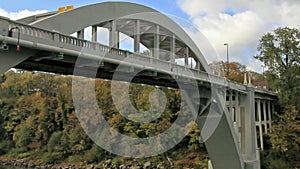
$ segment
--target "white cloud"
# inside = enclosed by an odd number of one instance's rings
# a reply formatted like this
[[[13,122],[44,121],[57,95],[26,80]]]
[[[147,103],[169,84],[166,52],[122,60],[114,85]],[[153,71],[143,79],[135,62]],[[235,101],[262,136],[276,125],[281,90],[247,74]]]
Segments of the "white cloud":
[[[31,11],[27,10],[27,9],[16,12],[8,12],[0,8],[0,16],[7,17],[13,20],[17,20],[22,18],[34,15],[47,12],[46,10],[41,10]]]
[[[98,42],[103,43],[101,44],[109,45],[109,30],[105,28],[98,27],[97,34],[97,38]]]
[[[244,0],[213,0],[209,1],[205,0],[178,0],[178,4],[181,9],[189,15],[192,22],[208,39],[217,53],[217,55],[206,57],[209,63],[215,60],[226,60],[226,49],[223,43],[229,43],[229,56],[231,61],[237,61],[242,63],[248,65],[251,70],[261,71],[261,66],[255,64],[262,64],[254,61],[253,57],[256,53],[256,48],[260,37],[265,33],[270,31],[279,26],[286,26],[300,28],[300,18],[298,15],[300,7],[300,1],[296,0],[263,0],[265,1],[257,0],[252,1]],[[200,40],[195,32],[193,32],[193,37],[197,44],[202,45]]]

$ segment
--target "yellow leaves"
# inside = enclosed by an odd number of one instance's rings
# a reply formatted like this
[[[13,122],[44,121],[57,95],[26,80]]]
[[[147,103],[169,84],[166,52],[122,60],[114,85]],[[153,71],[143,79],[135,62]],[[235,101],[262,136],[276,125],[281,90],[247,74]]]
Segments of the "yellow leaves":
[[[294,154],[294,152],[300,152],[300,137],[299,132],[300,134],[299,119],[299,113],[295,108],[294,106],[287,106],[285,109],[284,113],[278,115],[278,119],[274,122],[271,129],[271,133],[269,133],[271,145],[272,145],[272,150],[279,154],[284,153],[284,156],[289,159],[294,158],[298,158],[296,157],[297,155],[299,159],[299,154]]]
[[[110,126],[111,126],[118,130],[120,126],[121,127],[123,126],[122,122],[124,117],[120,114],[119,113],[117,114],[113,114],[111,118],[110,118],[108,122],[109,122]]]
[[[91,162],[103,158],[98,152],[105,152],[99,148],[89,151],[92,143],[81,127],[86,127],[78,121],[72,101],[72,82],[70,77],[63,77],[58,75],[54,75],[35,73],[30,73],[16,74],[9,71],[7,77],[8,80],[1,84],[1,88],[5,87],[10,88],[14,92],[8,93],[7,97],[15,96],[10,103],[2,94],[0,106],[6,106],[5,110],[8,115],[5,125],[5,135],[12,136],[19,146],[25,146],[30,149],[43,149],[48,148],[48,154],[52,158],[58,154],[61,160],[71,154],[80,156],[84,152],[89,152]],[[149,110],[152,105],[157,113],[161,102],[161,95],[153,95],[150,97],[152,90],[158,90],[163,91],[167,99],[166,106],[160,117],[149,123],[142,124],[129,120],[122,116],[115,106],[111,96],[111,82],[99,79],[95,80],[95,89],[97,102],[102,114],[112,127],[114,139],[118,139],[115,131],[137,138],[138,137],[142,138],[154,136],[165,131],[171,127],[178,116],[181,106],[186,106],[182,109],[187,109],[187,104],[181,104],[180,90],[170,89],[163,87],[155,87],[146,85],[130,84],[130,101],[142,116]],[[91,112],[90,104],[82,103],[82,106],[88,110],[86,115],[81,117],[89,123],[85,125],[98,126],[98,121],[97,117],[99,112]],[[189,134],[183,145],[193,144],[193,148],[197,149],[199,137],[199,130],[195,125]],[[184,124],[176,124],[176,129],[171,135],[176,137],[181,130],[185,127]],[[79,86],[76,90],[80,90],[84,92],[89,91],[88,86]],[[121,103],[126,108],[124,101],[125,96],[120,94],[118,99]],[[138,146],[141,153],[146,151],[143,144]],[[91,101],[91,97],[87,96],[83,96],[87,102]],[[192,127],[193,123],[189,123],[187,127]],[[121,81],[118,85],[123,85]],[[154,147],[160,149],[164,147]],[[98,158],[94,158],[96,153]],[[160,138],[163,143],[163,138]]]

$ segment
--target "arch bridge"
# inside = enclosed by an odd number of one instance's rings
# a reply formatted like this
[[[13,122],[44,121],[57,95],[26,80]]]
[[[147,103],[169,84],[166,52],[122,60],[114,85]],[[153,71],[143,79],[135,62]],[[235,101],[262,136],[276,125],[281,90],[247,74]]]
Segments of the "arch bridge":
[[[259,148],[263,149],[262,133],[267,132],[271,125],[271,117],[275,109],[276,93],[256,88],[249,83],[239,84],[228,81],[222,77],[212,75],[203,55],[197,46],[182,28],[171,19],[155,10],[141,5],[122,2],[107,2],[85,6],[74,9],[37,15],[14,21],[7,18],[0,17],[0,74],[11,68],[16,68],[49,72],[72,75],[79,55],[84,51],[84,61],[79,65],[82,76],[90,76],[90,72],[93,68],[97,67],[96,78],[112,79],[114,73],[122,62],[121,70],[124,75],[136,72],[133,82],[162,86],[177,87],[175,80],[183,82],[187,86],[184,90],[189,90],[189,83],[191,79],[196,81],[201,97],[193,100],[193,105],[199,105],[197,112],[205,112],[206,106],[211,99],[212,86],[218,88],[225,88],[226,102],[226,109],[217,110],[223,112],[214,132],[209,139],[204,141],[211,160],[210,168],[219,169],[260,169]],[[197,119],[207,119],[207,113],[201,113]],[[124,37],[130,40],[131,46],[121,41]],[[203,125],[201,120],[197,120],[199,126]],[[257,134],[260,138],[257,144]],[[104,42],[100,42],[104,37]]]

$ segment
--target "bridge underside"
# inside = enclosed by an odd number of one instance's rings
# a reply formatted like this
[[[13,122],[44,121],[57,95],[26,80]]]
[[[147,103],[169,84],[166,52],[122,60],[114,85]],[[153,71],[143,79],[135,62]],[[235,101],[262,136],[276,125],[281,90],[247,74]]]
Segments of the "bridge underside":
[[[215,169],[222,169],[227,168],[238,169],[242,169],[243,164],[240,155],[236,140],[233,132],[228,131],[233,131],[228,112],[219,114],[223,114],[217,128],[210,138],[205,143],[209,155]],[[10,65],[18,64],[15,66],[11,66],[16,68],[33,71],[40,71],[57,73],[67,75],[73,75],[75,64],[77,58],[65,55],[63,59],[56,60],[54,59],[50,59],[50,53],[42,51],[35,52],[28,49],[21,49],[24,51],[29,51],[25,53],[10,53],[10,58],[16,58],[15,62],[10,62]],[[123,73],[125,78],[129,74],[134,74],[135,72],[139,72],[131,82],[178,88],[178,85],[173,82],[180,81],[186,84],[188,91],[189,82],[188,78],[177,76],[175,77],[165,73],[154,70],[143,70],[127,66],[123,66]],[[98,69],[97,78],[111,79],[118,66],[118,64],[103,62]],[[200,107],[203,108],[210,99],[211,84],[206,82],[198,82],[201,97],[201,103]],[[83,65],[81,70],[82,76],[88,77],[92,74],[92,72],[98,64],[90,65],[90,64],[96,62],[91,60],[88,65]],[[205,113],[198,119],[198,124],[200,127],[207,118],[209,118]],[[1,58],[5,58],[8,55],[1,53]],[[9,62],[3,61],[4,62],[7,67]],[[40,60],[41,56],[44,57],[49,57]],[[127,79],[117,79],[122,81]],[[219,112],[223,110],[215,110]]]
[[[12,53],[8,51],[2,52],[0,56],[3,60],[2,64],[8,68],[13,67],[27,70],[51,72],[68,75],[72,75],[74,70],[75,63],[77,58],[73,56],[64,54],[64,58],[60,58],[48,51],[34,50],[23,47],[22,49],[23,53],[17,52]],[[214,133],[210,139],[205,142],[208,151],[211,159],[216,169],[226,166],[229,168],[238,169],[242,168],[241,160],[238,154],[238,149],[236,146],[233,133],[227,131],[234,131],[230,129],[230,122],[228,122],[228,115],[224,114],[215,133]],[[122,70],[125,78],[129,74],[134,74],[135,72],[139,72],[137,76],[136,75],[132,82],[139,83],[143,83],[153,85],[164,86],[178,88],[178,87],[175,81],[180,81],[186,84],[188,91],[189,79],[185,77],[171,75],[166,73],[151,69],[145,70],[129,66],[124,66]],[[82,65],[81,70],[82,76],[90,77],[91,71],[98,67],[97,78],[111,79],[118,65],[117,63],[102,62],[100,64],[94,60],[89,60],[87,63]],[[199,81],[198,85],[202,96],[200,106],[202,109],[210,99],[209,93],[211,84],[207,82],[203,82]],[[8,56],[16,60],[6,62],[5,58]],[[15,45],[10,45],[9,48],[13,49]],[[204,114],[201,118],[206,118]],[[122,81],[127,79],[118,79]],[[202,125],[199,122],[198,125]]]

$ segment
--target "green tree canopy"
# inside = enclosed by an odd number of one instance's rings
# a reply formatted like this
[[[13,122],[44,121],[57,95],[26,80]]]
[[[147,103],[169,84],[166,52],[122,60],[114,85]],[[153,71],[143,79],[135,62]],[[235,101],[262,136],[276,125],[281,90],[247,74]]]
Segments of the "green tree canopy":
[[[285,106],[291,104],[296,106],[299,111],[300,107],[298,103],[300,99],[300,42],[300,31],[295,28],[291,28],[285,27],[283,28],[276,28],[273,32],[263,35],[259,41],[258,49],[258,53],[255,58],[263,62],[268,68],[266,75],[269,82],[270,87],[279,91],[280,100],[284,107]]]
[[[280,114],[275,114],[274,122],[270,131],[269,135],[271,147],[267,154],[266,152],[265,153],[268,160],[263,161],[263,163],[268,163],[263,167],[272,168],[298,168],[299,164],[299,142],[300,138],[299,135],[300,131],[299,124],[299,113],[300,107],[299,103],[300,99],[300,77],[299,79],[300,71],[300,32],[298,29],[285,27],[283,28],[278,28],[273,31],[262,36],[259,42],[258,49],[259,54],[254,57],[264,63],[268,68],[265,74],[268,81],[269,87],[278,90],[280,103],[282,110],[278,112]],[[281,166],[277,164],[285,164],[286,166]]]

